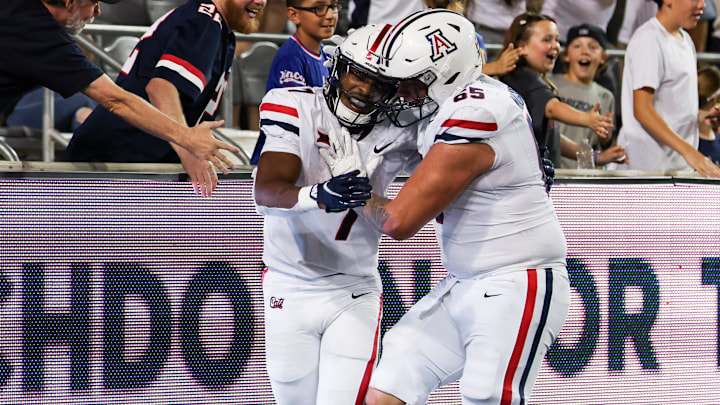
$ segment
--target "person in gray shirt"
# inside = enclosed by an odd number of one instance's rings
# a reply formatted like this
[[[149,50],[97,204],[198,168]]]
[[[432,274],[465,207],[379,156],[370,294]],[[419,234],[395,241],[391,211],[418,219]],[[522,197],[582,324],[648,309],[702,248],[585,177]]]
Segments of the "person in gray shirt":
[[[613,116],[615,107],[615,102],[613,93],[593,81],[607,60],[605,33],[601,28],[586,23],[569,28],[567,45],[561,57],[563,62],[567,64],[567,73],[553,76],[552,80],[558,89],[558,94],[562,101],[580,111],[587,112],[597,108],[602,115]],[[560,133],[571,139],[578,144],[588,143],[598,154],[612,145],[613,137],[600,138],[589,128],[564,124],[560,122],[559,127]],[[562,157],[559,168],[576,169],[576,161],[567,157]]]

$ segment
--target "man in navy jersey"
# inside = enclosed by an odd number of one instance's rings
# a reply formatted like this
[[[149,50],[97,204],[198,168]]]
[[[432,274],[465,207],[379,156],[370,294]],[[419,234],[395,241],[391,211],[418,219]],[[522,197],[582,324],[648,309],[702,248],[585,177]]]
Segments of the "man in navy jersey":
[[[162,17],[144,34],[124,65],[116,81],[119,86],[146,99],[159,109],[178,121],[193,125],[214,117],[227,84],[235,49],[234,31],[249,33],[256,31],[259,23],[257,15],[266,4],[265,0],[191,0]],[[65,153],[65,160],[76,161],[182,163],[198,192],[208,196],[217,184],[217,176],[201,169],[201,161],[183,150],[156,138],[118,118],[102,107],[98,107],[76,131]]]
[[[24,94],[39,86],[44,86],[56,91],[66,97],[81,91],[125,120],[153,135],[174,143],[186,149],[199,159],[198,169],[208,178],[215,174],[210,162],[223,171],[227,171],[224,165],[234,166],[218,149],[237,151],[235,147],[215,139],[210,130],[223,124],[210,122],[190,128],[154,108],[145,101],[115,85],[110,78],[88,60],[70,35],[79,33],[85,24],[100,14],[98,0],[4,0],[0,12],[0,52],[3,61],[0,65],[0,114],[9,114],[16,103]],[[101,0],[107,3],[115,3],[120,0]]]
[[[338,21],[339,7],[337,0],[287,0],[287,12],[288,18],[296,27],[296,31],[279,49],[273,61],[266,86],[266,93],[275,88],[292,87],[322,87],[329,74],[328,68],[324,65],[326,58],[323,49],[322,41],[332,36]],[[265,141],[265,134],[261,132],[253,152],[250,164],[257,164]]]

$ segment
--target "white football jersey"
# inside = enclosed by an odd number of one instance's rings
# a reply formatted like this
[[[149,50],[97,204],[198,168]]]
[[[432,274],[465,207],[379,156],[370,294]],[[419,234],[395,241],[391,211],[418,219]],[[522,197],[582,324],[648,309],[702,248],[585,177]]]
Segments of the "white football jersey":
[[[263,260],[268,268],[301,279],[319,281],[322,277],[340,274],[355,276],[372,276],[377,274],[379,241],[381,234],[351,210],[337,213],[327,213],[320,208],[290,216],[266,215],[264,226],[264,247]],[[315,184],[329,180],[332,176],[329,168],[319,153],[319,146],[327,146],[329,132],[341,133],[340,123],[328,106],[321,88],[276,88],[266,94],[260,107],[260,129],[267,137],[263,152],[284,152],[299,156],[302,162],[302,170],[296,185],[301,187]],[[358,136],[361,156],[366,163],[375,155],[380,154],[384,158],[370,180],[373,192],[379,195],[385,195],[388,187],[399,173],[412,171],[420,159],[417,149],[417,127],[398,128],[384,121]]]
[[[488,273],[545,266],[565,265],[566,242],[551,201],[544,188],[543,170],[529,115],[522,97],[502,83],[482,74],[476,81],[457,91],[445,101],[418,141],[420,154],[425,155],[435,143],[459,144],[481,142],[491,146],[495,153],[495,161],[488,172],[476,178],[443,212],[436,225],[444,266],[452,274],[460,278],[478,277]]]

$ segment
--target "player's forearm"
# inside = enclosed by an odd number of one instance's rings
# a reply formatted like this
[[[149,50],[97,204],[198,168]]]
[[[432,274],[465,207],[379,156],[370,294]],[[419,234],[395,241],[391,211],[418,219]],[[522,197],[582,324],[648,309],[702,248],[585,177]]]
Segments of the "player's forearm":
[[[300,187],[288,184],[281,181],[268,181],[260,185],[256,183],[254,193],[256,204],[259,205],[270,208],[276,208],[289,209],[293,207],[297,204]]]
[[[418,226],[411,221],[405,216],[401,216],[395,204],[389,206],[394,200],[381,197],[373,193],[371,199],[369,199],[364,207],[360,208],[355,208],[355,211],[377,230],[397,240],[403,240],[411,237],[417,233],[426,222],[424,222]]]
[[[385,233],[384,228],[389,216],[385,208],[390,200],[372,193],[372,197],[369,199],[364,207],[355,209],[356,213],[363,217],[370,225],[380,232]]]
[[[293,207],[298,201],[298,196],[300,189],[296,184],[302,170],[302,163],[299,156],[290,153],[274,152],[266,152],[261,155],[255,175],[254,192],[254,196],[256,204],[263,207],[289,209]]]
[[[269,196],[265,191],[259,191],[256,186],[255,196],[256,210],[262,215],[267,215],[279,217],[291,217],[313,210],[326,208],[325,204],[320,204],[313,195],[313,190],[317,189],[313,186],[306,186],[292,190],[286,190],[289,192],[277,194],[273,197]],[[289,206],[294,200],[295,203]]]

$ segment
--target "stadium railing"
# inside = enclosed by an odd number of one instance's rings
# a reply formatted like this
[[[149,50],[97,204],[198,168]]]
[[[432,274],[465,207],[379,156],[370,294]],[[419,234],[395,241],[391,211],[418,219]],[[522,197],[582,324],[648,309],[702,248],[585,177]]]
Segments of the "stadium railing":
[[[108,53],[101,45],[103,36],[135,36],[140,38],[150,27],[103,24],[90,24],[83,30],[82,34],[75,36],[78,43],[105,65],[119,72],[123,63]],[[64,148],[71,134],[61,134],[53,127],[54,115],[51,91],[46,89],[44,100],[43,125],[41,133],[42,160],[46,162],[53,162],[56,147]],[[222,104],[222,114],[226,127],[230,128],[234,127],[233,116],[233,105],[239,95],[234,92],[236,78],[232,74],[228,81],[228,85],[225,91]],[[253,33],[255,34],[235,34],[238,42],[258,42],[265,41],[281,44],[290,36],[286,34]],[[714,53],[697,53],[698,61],[720,63],[720,54]],[[607,49],[608,55],[624,58],[625,50]],[[485,44],[489,51],[494,54],[502,49],[501,44]],[[244,151],[238,158],[240,162],[247,163]],[[0,131],[0,141],[5,141],[6,132]],[[232,141],[232,137],[225,134],[224,138]],[[87,35],[92,36],[95,40],[88,39]],[[10,145],[5,144],[11,150]]]

